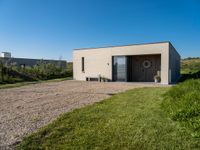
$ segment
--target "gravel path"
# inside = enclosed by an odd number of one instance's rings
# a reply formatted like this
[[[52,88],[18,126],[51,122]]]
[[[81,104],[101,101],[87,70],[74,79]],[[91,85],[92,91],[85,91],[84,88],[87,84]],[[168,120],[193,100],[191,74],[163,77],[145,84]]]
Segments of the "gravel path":
[[[16,144],[20,142],[23,137],[35,131],[39,128],[49,123],[57,117],[62,113],[67,112],[73,109],[81,107],[85,105],[100,101],[116,93],[124,91],[130,89],[139,87],[154,86],[160,86],[153,84],[147,84],[125,83],[101,83],[95,82],[73,81],[61,81],[59,82],[53,82],[37,84],[8,89],[1,89],[0,92],[0,149],[12,149]]]

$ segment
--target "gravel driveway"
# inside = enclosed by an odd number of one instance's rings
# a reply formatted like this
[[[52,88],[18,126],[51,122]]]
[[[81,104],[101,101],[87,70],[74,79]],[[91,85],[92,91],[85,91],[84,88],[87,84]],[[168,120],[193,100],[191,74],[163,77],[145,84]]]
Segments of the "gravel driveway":
[[[58,82],[54,82],[35,84],[16,88],[6,89],[0,89],[0,149],[12,149],[13,146],[20,142],[23,137],[35,131],[39,128],[47,124],[53,120],[57,117],[62,113],[67,112],[73,109],[81,107],[85,105],[100,101],[116,93],[124,91],[130,89],[139,87],[150,86],[157,86],[154,84],[147,84],[125,83],[101,83],[95,82],[73,81],[62,81]]]

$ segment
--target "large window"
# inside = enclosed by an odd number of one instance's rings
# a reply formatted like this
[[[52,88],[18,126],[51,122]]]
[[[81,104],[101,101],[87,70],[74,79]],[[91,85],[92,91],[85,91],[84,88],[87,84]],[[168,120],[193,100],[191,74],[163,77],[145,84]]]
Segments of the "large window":
[[[82,68],[82,72],[86,71],[85,70],[85,66],[84,57],[82,57],[81,60]]]
[[[113,59],[113,80],[116,81],[127,81],[127,61],[126,56],[114,56]]]

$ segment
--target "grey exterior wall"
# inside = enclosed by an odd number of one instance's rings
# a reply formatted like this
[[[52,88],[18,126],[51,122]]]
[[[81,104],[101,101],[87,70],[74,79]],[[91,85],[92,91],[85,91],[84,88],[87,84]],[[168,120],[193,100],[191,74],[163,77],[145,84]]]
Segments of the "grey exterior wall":
[[[43,61],[45,63],[53,63],[57,65],[58,65],[64,69],[68,68],[67,67],[67,62],[62,60],[50,60],[36,59],[20,58],[6,58],[0,57],[0,59],[5,60],[3,61],[9,64],[14,63],[18,66],[24,65],[27,66],[32,67],[38,63],[39,61]]]
[[[168,82],[173,83],[177,82],[177,81],[180,77],[180,64],[181,58],[177,51],[176,50],[170,42],[169,45],[169,64],[170,62],[169,67],[169,75],[170,81]]]

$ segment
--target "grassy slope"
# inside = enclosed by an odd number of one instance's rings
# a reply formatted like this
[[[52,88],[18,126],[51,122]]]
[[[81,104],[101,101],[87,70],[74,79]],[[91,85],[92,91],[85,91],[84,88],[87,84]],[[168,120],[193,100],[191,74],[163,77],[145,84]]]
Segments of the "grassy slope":
[[[106,100],[87,107],[75,110],[72,112],[64,114],[51,124],[45,127],[28,137],[24,139],[20,146],[17,148],[22,149],[94,149],[188,149],[200,147],[198,143],[197,139],[191,137],[189,133],[177,123],[169,119],[165,113],[161,108],[162,97],[161,95],[166,92],[169,88],[143,88],[141,89],[134,89],[121,94],[116,95]]]
[[[197,137],[200,138],[200,80],[188,80],[184,82],[179,84],[178,85],[173,87],[165,94],[164,99],[162,104],[163,108],[169,115],[172,119],[173,120],[178,121],[182,124],[181,125],[188,129],[193,137]]]
[[[183,74],[194,73],[198,71],[200,71],[200,58],[193,58],[191,59],[185,59],[181,60],[181,73]]]

